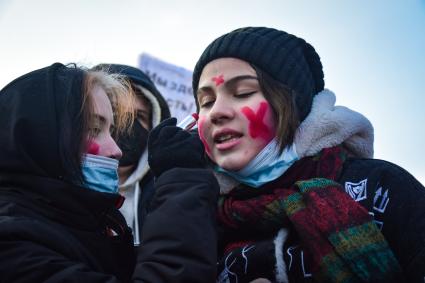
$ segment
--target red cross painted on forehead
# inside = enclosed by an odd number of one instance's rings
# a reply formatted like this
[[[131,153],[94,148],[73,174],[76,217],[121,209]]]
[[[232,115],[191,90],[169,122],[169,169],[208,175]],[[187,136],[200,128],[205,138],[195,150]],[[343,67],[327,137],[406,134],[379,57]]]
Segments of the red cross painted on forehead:
[[[216,86],[218,86],[222,84],[223,82],[224,84],[224,76],[222,75],[218,75],[220,76],[214,77],[213,76],[212,81],[214,81]]]

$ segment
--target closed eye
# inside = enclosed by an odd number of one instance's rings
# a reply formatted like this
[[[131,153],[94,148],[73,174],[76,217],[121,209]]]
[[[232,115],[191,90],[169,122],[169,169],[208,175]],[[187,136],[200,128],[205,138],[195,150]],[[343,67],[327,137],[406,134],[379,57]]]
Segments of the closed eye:
[[[214,102],[215,102],[215,98],[212,96],[204,96],[200,99],[199,103],[201,108],[208,108],[212,106],[213,106]]]
[[[97,127],[93,127],[89,129],[89,136],[93,138],[97,137],[100,134],[101,130],[101,129]]]
[[[253,91],[249,92],[244,92],[236,94],[235,93],[235,97],[240,98],[245,98],[250,96],[256,93],[258,91]]]
[[[205,103],[204,103],[201,105],[199,106],[202,108],[210,108],[212,105],[213,107],[214,101],[210,101]]]

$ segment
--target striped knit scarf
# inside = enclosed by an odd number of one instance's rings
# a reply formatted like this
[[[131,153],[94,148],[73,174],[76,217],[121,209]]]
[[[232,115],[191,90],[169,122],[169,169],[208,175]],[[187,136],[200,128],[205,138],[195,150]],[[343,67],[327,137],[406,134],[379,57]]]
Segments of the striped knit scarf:
[[[312,267],[314,281],[323,282],[393,282],[399,277],[400,269],[399,265],[382,234],[375,225],[367,211],[344,192],[340,184],[336,183],[346,157],[345,152],[339,147],[325,149],[317,156],[304,158],[296,163],[279,179],[258,189],[253,189],[241,184],[229,194],[221,197],[219,202],[218,213],[219,224],[224,231],[225,246],[232,246],[232,243],[246,240],[254,235],[271,235],[283,227],[294,227],[305,252],[309,255]]]

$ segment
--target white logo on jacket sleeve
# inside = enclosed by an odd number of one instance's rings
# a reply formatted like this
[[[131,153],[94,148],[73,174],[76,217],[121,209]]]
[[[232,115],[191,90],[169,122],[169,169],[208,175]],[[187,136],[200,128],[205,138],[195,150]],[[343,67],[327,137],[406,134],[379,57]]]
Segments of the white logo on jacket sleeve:
[[[300,250],[300,264],[303,272],[303,276],[306,278],[308,277],[312,277],[312,273],[308,272],[306,269],[304,258],[304,254],[303,250]],[[301,249],[298,245],[296,246],[292,246],[288,248],[286,252],[289,256],[290,258],[288,266],[288,271],[291,270],[294,256],[293,255],[293,250],[300,249]]]
[[[232,262],[229,264],[228,265],[228,261],[233,252],[232,252],[226,257],[225,261],[225,265],[223,270],[218,277],[216,281],[216,283],[230,283],[230,276],[234,276],[237,283],[238,281],[238,279],[237,274],[234,273],[229,270],[236,261],[236,258],[234,258]]]
[[[356,183],[350,182],[346,182],[345,185],[345,191],[357,202],[367,198],[367,188],[366,190],[367,183],[367,179],[365,179],[361,181]]]
[[[228,262],[233,253],[234,252],[230,252],[228,256],[226,257],[225,261],[225,265],[223,270],[218,277],[216,281],[216,283],[228,283],[235,282],[237,283],[239,279],[237,274],[231,271],[233,265],[240,259],[237,255],[235,256],[230,264]],[[249,261],[246,255],[251,249],[255,247],[255,245],[247,245],[242,248],[241,255],[244,261],[244,273],[247,274],[248,270],[248,265]],[[231,280],[231,277],[235,278],[233,279],[235,280]]]
[[[383,188],[381,187],[380,186],[376,192],[375,191],[374,204],[373,209],[381,213],[384,213],[389,201],[388,190],[385,190],[384,194],[383,192],[382,194]]]

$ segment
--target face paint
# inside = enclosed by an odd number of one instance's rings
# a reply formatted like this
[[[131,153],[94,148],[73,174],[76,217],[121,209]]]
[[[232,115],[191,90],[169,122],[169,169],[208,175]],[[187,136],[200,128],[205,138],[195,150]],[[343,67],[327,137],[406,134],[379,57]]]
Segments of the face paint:
[[[100,147],[98,143],[97,145],[97,143],[93,141],[89,141],[87,153],[95,155],[98,155],[99,153]]]
[[[264,118],[269,106],[267,102],[261,102],[258,110],[255,114],[254,111],[249,107],[244,107],[240,110],[246,117],[249,121],[250,122],[249,127],[249,132],[252,138],[256,138],[259,137],[267,141],[271,140],[273,136],[269,128],[263,121]]]
[[[201,116],[199,116],[198,123],[198,132],[201,142],[204,144],[205,150],[208,156],[211,157],[211,152],[207,142],[204,136],[204,127],[205,117]]]
[[[222,75],[218,75],[220,76],[214,77],[213,76],[212,81],[214,81],[216,86],[218,86],[222,84],[223,82],[224,84],[224,76]]]

